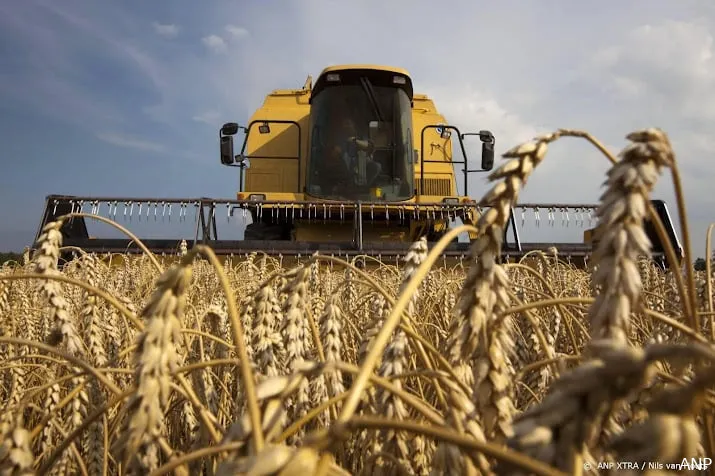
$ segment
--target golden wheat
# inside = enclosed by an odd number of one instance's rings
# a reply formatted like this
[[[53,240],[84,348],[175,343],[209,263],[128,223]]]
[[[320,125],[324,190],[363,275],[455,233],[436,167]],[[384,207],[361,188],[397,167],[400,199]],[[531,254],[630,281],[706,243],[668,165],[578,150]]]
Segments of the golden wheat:
[[[676,464],[714,454],[715,382],[711,275],[692,271],[693,279],[659,268],[642,256],[651,248],[643,229],[650,192],[662,167],[670,168],[678,181],[675,155],[664,132],[652,128],[630,134],[620,161],[584,131],[557,130],[507,151],[508,161],[489,176],[494,186],[480,202],[491,207],[468,231],[477,233],[468,262],[453,268],[434,266],[442,242],[430,251],[425,240],[417,241],[401,263],[372,263],[364,270],[340,259],[315,255],[288,269],[277,259],[261,254],[219,262],[208,248],[189,249],[183,241],[175,257],[161,261],[147,253],[110,266],[111,257],[85,254],[59,269],[62,218],[44,227],[39,248],[20,263],[0,267],[0,474],[321,474],[611,474],[597,463],[630,462],[641,465],[622,474],[675,474],[669,469],[648,470],[647,463]],[[612,161],[600,209],[599,243],[589,269],[579,269],[549,253],[537,253],[520,263],[499,263],[503,229],[522,188],[553,142],[566,136],[586,138]]]

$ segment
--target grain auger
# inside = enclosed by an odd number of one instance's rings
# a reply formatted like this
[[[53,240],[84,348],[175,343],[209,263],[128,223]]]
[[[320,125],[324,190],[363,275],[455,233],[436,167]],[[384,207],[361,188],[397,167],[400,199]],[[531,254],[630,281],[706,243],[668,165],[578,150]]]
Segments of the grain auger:
[[[310,75],[302,88],[272,91],[244,126],[227,122],[219,130],[220,160],[223,165],[238,168],[239,190],[234,198],[166,198],[47,196],[41,227],[61,215],[78,211],[118,221],[139,237],[153,253],[176,254],[181,242],[210,245],[218,255],[245,255],[257,252],[285,256],[307,256],[316,252],[348,258],[365,254],[389,261],[405,254],[411,243],[424,235],[430,243],[439,240],[454,223],[474,222],[489,205],[477,203],[467,193],[470,175],[493,169],[495,138],[491,131],[463,132],[447,122],[427,95],[414,93],[410,75],[404,69],[371,65],[345,65],[325,68],[314,84]],[[593,246],[596,204],[526,203],[516,205],[505,233],[503,253],[512,262],[533,251],[556,248],[560,257],[577,265],[586,263]],[[139,248],[124,236],[97,237],[109,227],[90,223],[94,220],[80,217],[67,221],[62,230],[65,245],[99,253],[139,253]],[[683,254],[665,202],[653,201],[676,252]],[[466,236],[448,246],[443,258],[463,260],[468,254],[470,237]],[[467,155],[468,142],[476,140],[481,144],[481,163],[477,169]],[[646,230],[653,243],[653,254],[662,262],[663,246],[649,223]],[[237,154],[234,139],[240,132],[244,138]],[[541,235],[541,240],[522,239],[526,235]]]

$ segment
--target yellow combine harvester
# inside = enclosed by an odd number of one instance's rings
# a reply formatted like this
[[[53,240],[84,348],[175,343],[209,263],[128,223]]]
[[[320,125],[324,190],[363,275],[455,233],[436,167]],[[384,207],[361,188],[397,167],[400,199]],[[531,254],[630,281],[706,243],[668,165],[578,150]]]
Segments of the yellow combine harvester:
[[[195,209],[194,236],[171,239],[148,239],[144,241],[153,252],[173,252],[182,240],[210,245],[219,254],[243,254],[256,251],[284,255],[308,255],[316,251],[341,256],[369,255],[386,257],[403,255],[412,242],[425,235],[430,243],[438,240],[455,220],[472,224],[488,204],[477,204],[468,195],[470,174],[493,169],[495,137],[487,130],[464,133],[446,121],[428,96],[414,93],[410,74],[401,68],[368,65],[342,65],[324,69],[313,85],[310,75],[302,88],[272,91],[244,128],[236,123],[223,124],[219,132],[221,164],[239,168],[240,189],[235,199],[176,199],[57,196],[47,197],[42,225],[65,213],[81,210],[114,218],[132,216],[147,220],[174,216],[186,222],[189,208]],[[517,258],[532,250],[556,247],[564,258],[583,261],[591,251],[590,230],[578,243],[521,243],[516,221],[518,212],[533,212],[538,226],[541,209],[551,224],[573,217],[582,224],[592,220],[597,204],[541,204],[521,204],[515,208],[506,236],[503,254]],[[63,230],[65,244],[97,252],[138,252],[138,248],[125,239],[91,239],[84,219],[74,219]],[[227,220],[237,216],[248,217],[243,239],[218,239],[217,215],[223,207]],[[467,137],[481,141],[481,169],[469,170],[465,143]],[[676,250],[682,252],[664,202],[654,202]],[[444,257],[466,256],[469,242],[451,243]],[[649,230],[655,254],[662,254],[662,247],[653,231]],[[244,136],[239,152],[233,139],[240,132]],[[454,166],[462,166],[460,176]]]

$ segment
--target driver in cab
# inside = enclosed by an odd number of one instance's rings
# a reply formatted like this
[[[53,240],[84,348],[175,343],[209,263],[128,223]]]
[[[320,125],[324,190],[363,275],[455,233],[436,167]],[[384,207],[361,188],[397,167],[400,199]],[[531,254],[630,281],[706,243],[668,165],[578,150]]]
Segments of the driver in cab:
[[[329,167],[331,170],[331,176],[335,178],[335,185],[344,184],[348,181],[347,185],[354,185],[354,180],[356,176],[357,158],[357,151],[365,151],[368,155],[368,159],[366,165],[366,185],[370,185],[380,173],[382,169],[381,165],[369,157],[374,148],[371,142],[357,137],[357,129],[354,122],[351,118],[344,118],[342,122],[341,127],[336,135],[337,142],[332,147],[328,148]]]

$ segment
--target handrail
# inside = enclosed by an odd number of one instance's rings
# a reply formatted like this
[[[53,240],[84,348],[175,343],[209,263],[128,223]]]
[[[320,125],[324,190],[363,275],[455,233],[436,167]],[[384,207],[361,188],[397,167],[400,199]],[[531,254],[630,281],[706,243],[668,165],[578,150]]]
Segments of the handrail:
[[[424,163],[441,163],[464,164],[464,196],[468,195],[468,181],[467,160],[467,156],[462,137],[462,135],[457,127],[455,126],[439,124],[431,124],[423,127],[420,134],[420,190],[421,194],[424,193]],[[427,128],[438,128],[454,130],[457,134],[464,161],[454,161],[453,158],[449,162],[445,161],[429,160],[424,160],[424,137]]]

